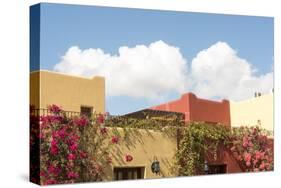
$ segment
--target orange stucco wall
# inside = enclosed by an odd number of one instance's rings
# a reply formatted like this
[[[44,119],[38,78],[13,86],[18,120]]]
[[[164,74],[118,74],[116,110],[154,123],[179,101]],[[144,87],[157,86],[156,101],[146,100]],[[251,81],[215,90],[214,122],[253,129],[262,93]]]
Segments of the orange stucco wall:
[[[212,165],[226,164],[227,165],[226,169],[226,173],[239,173],[243,172],[242,168],[240,166],[237,161],[234,157],[229,149],[224,146],[225,145],[221,143],[218,147],[218,151],[217,149],[216,155],[214,155],[214,152],[207,152],[207,154],[205,156],[205,161],[206,159],[208,163]]]
[[[150,109],[157,110],[167,111],[180,112],[185,114],[185,120],[186,122],[195,121],[202,121],[210,123],[221,123],[225,125],[230,126],[230,112],[229,101],[227,100],[223,100],[220,102],[202,99],[198,98],[192,93],[187,93],[183,95],[182,95],[180,99],[163,104],[156,106],[150,108]]]

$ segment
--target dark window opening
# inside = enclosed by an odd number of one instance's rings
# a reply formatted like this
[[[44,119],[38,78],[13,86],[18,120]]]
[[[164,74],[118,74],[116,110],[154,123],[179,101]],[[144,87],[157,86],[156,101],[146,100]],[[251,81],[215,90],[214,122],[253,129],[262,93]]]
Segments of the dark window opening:
[[[80,110],[81,114],[81,115],[85,115],[90,117],[92,115],[93,111],[93,107],[81,106]]]
[[[114,169],[114,180],[125,180],[140,179],[144,179],[144,167],[117,167],[115,168]]]
[[[208,174],[225,174],[227,171],[227,165],[225,164],[210,164],[208,165],[209,169]]]

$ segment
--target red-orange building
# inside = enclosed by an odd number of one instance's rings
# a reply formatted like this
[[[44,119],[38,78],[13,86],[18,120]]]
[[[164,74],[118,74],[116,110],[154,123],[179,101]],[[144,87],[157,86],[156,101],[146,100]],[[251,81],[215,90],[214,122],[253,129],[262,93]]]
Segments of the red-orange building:
[[[172,101],[159,105],[151,107],[149,108],[152,110],[166,111],[173,112],[179,112],[184,114],[185,122],[203,122],[215,124],[216,123],[220,123],[230,127],[231,126],[230,111],[230,104],[228,100],[216,101],[209,100],[198,98],[195,94],[191,93],[187,93],[182,95],[180,99]],[[207,155],[206,157],[209,165],[209,169],[210,173],[233,173],[242,172],[241,168],[237,162],[232,156],[231,152],[222,146],[220,146],[217,155],[216,159]]]
[[[152,107],[150,107],[150,109],[155,110],[167,111],[176,112],[180,112],[184,114],[185,116],[185,121],[187,122],[196,121],[200,121],[210,123],[220,123],[229,126],[231,121],[230,118],[230,105],[228,100],[224,100],[220,101],[221,102],[197,98],[195,94],[191,93],[187,93],[182,95],[180,99],[156,106]]]

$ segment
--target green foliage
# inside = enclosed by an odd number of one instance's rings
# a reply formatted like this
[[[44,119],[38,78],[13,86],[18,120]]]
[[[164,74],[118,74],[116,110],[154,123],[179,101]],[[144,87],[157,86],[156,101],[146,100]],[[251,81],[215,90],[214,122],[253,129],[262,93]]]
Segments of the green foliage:
[[[205,157],[207,152],[211,152],[216,153],[219,143],[227,141],[230,131],[227,127],[220,125],[211,125],[204,123],[194,122],[189,124],[185,127],[181,129],[182,138],[179,144],[179,147],[176,154],[176,168],[178,171],[179,175],[184,176],[188,176],[198,174],[202,174],[203,172]]]
[[[108,127],[112,127],[131,128],[145,129],[154,130],[162,130],[166,127],[180,127],[184,125],[186,123],[180,119],[176,118],[168,120],[164,119],[156,119],[152,118],[144,119],[133,118],[125,117],[113,117],[115,118],[108,119],[106,122],[106,126]]]

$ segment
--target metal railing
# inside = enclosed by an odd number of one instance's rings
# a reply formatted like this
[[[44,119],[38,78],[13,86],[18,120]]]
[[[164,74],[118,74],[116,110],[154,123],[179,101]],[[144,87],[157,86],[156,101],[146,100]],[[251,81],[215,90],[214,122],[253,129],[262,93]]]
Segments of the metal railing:
[[[96,116],[101,114],[88,113],[84,113],[73,111],[65,111],[63,110],[58,113],[58,115],[60,115],[65,116],[70,118],[73,117],[84,115],[91,117]],[[39,109],[30,109],[30,115],[37,116],[43,116],[52,115],[55,113],[52,113],[49,109],[41,108]]]

